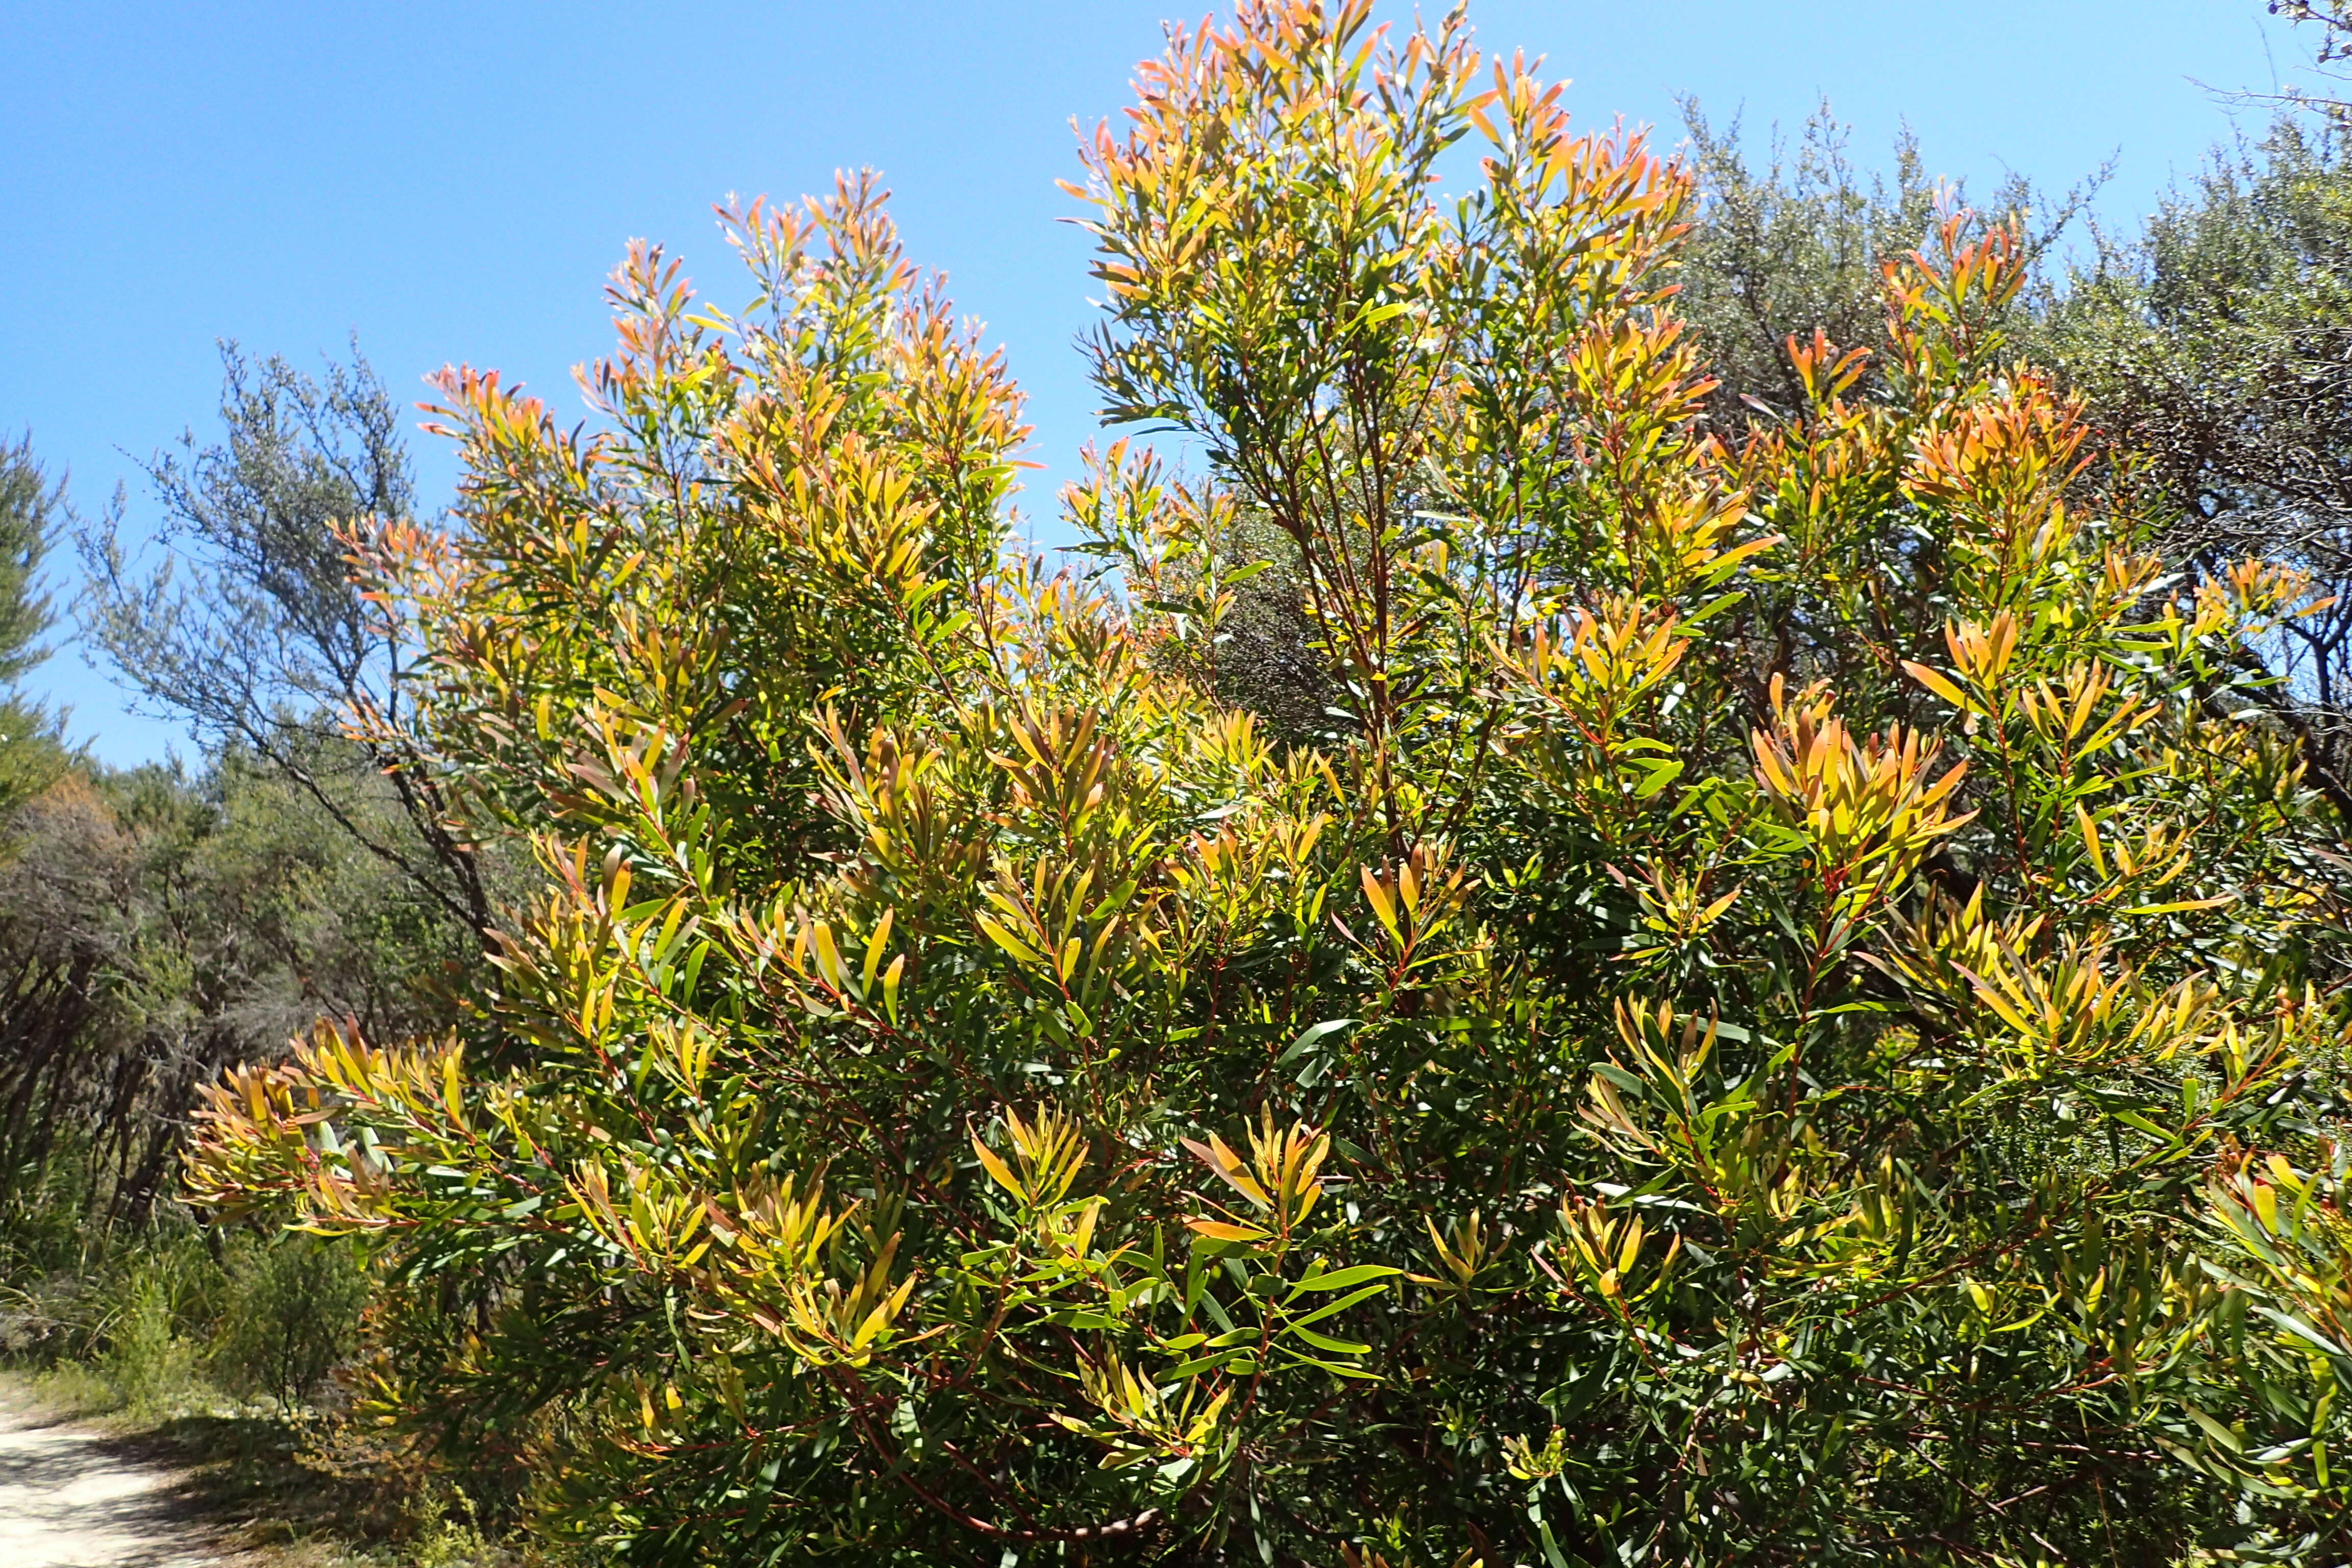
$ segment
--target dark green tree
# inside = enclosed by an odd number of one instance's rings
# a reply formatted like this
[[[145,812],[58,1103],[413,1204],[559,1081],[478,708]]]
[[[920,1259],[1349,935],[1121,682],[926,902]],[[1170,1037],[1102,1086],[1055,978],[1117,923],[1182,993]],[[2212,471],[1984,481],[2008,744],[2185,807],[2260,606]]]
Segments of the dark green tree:
[[[39,574],[65,507],[63,482],[50,480],[34,454],[28,435],[11,446],[0,444],[0,811],[36,793],[66,762],[58,719],[23,693],[21,683],[49,654],[43,640],[55,621],[49,596],[39,588]]]
[[[2334,604],[2288,623],[2249,657],[2266,665],[2262,699],[2301,740],[2313,778],[2344,811],[2352,811],[2352,167],[2343,132],[2321,121],[2284,117],[2261,142],[2218,149],[2193,185],[2168,197],[2133,242],[2105,245],[2050,315],[2039,344],[2095,410],[2106,437],[2165,493],[2174,518],[2167,549],[2185,570],[2210,574],[2223,562],[2252,554],[2312,574]]]

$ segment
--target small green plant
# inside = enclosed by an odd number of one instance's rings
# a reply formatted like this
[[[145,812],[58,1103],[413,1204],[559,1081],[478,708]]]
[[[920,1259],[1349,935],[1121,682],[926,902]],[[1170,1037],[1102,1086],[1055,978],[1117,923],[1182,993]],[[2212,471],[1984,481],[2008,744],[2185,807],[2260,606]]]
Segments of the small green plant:
[[[224,1273],[200,1235],[184,1224],[94,1238],[79,1259],[51,1260],[55,1268],[22,1270],[0,1295],[0,1351],[11,1363],[41,1371],[47,1396],[71,1408],[153,1414],[203,1406],[215,1395],[202,1376],[201,1345],[220,1308]]]
[[[222,1312],[211,1341],[209,1363],[215,1378],[226,1392],[246,1397],[268,1397],[289,1410],[299,1405],[320,1390],[331,1372],[357,1348],[361,1316],[368,1299],[368,1280],[348,1249],[306,1235],[289,1234],[264,1240],[245,1238],[228,1252]]]
[[[293,1413],[321,1391],[330,1373],[354,1352],[371,1285],[350,1249],[309,1235],[226,1227],[206,1233],[175,1212],[144,1226],[94,1234],[69,1248],[50,1205],[34,1205],[12,1217],[0,1249],[0,1358],[44,1373],[50,1396],[74,1408],[152,1414],[265,1398]]]
[[[129,1275],[127,1295],[118,1305],[107,1348],[94,1367],[112,1394],[111,1403],[136,1412],[167,1408],[192,1392],[197,1378],[197,1359],[193,1345],[175,1331],[169,1283],[162,1269],[140,1269]]]
[[[463,1490],[428,1484],[416,1492],[412,1514],[413,1531],[407,1548],[407,1557],[418,1568],[468,1568],[496,1561],[496,1549],[483,1532],[473,1501]]]

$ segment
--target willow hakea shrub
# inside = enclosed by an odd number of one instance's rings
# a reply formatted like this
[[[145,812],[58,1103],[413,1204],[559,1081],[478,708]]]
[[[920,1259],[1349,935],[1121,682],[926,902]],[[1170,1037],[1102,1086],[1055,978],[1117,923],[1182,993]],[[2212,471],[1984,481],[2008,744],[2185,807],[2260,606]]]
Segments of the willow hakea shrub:
[[[379,1326],[378,1403],[518,1468],[540,1520],[645,1562],[1479,1563],[2168,1562],[2217,1552],[2330,1561],[2347,1548],[2352,1228],[2340,1214],[2345,827],[2303,785],[2294,748],[2234,696],[2243,657],[2310,595],[2274,570],[2174,576],[2125,459],[2096,464],[2076,406],[1988,328],[2023,276],[2014,232],[1954,213],[1889,277],[1883,342],[1792,344],[1811,405],[1736,447],[1706,429],[1705,357],[1672,310],[1690,180],[1632,135],[1580,135],[1523,61],[1482,65],[1458,14],[1391,44],[1356,1],[1254,0],[1144,67],[1129,124],[1089,141],[1082,186],[1108,311],[1090,353],[1111,419],[1187,431],[1208,460],[1188,481],[1122,441],[1063,497],[1090,570],[1057,572],[1010,548],[1021,402],[1004,370],[902,258],[874,184],[728,218],[757,300],[729,315],[644,249],[616,277],[619,351],[587,377],[601,418],[576,433],[490,374],[451,374],[441,415],[467,476],[450,531],[380,531],[367,558],[378,597],[426,639],[435,762],[479,822],[538,844],[546,896],[510,920],[481,1018],[460,1039],[368,1041],[332,1027],[215,1091],[191,1182],[200,1201],[356,1238],[404,1285]],[[1227,625],[1274,584],[1297,657],[1232,667]]]

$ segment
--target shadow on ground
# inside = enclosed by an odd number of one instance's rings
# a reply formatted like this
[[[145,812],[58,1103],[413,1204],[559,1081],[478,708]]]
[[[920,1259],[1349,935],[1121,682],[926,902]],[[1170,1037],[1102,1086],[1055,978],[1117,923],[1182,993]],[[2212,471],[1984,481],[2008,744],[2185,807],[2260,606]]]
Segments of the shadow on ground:
[[[68,1563],[99,1568],[168,1568],[220,1562],[221,1518],[212,1499],[177,1455],[124,1444],[58,1415],[13,1405],[0,1414],[0,1558],[22,1568],[65,1568]]]
[[[143,1430],[110,1436],[101,1440],[110,1455],[128,1462],[172,1468],[181,1477],[172,1500],[215,1531],[228,1548],[257,1548],[317,1539],[343,1544],[397,1534],[401,1522],[396,1503],[382,1488],[357,1483],[304,1462],[305,1435],[289,1423],[274,1418],[191,1415],[175,1417]]]

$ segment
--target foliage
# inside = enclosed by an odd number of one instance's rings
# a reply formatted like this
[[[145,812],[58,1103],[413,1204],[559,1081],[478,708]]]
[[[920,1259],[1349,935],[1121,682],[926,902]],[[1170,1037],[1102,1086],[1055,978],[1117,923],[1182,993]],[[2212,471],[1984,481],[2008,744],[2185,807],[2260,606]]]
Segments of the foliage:
[[[37,643],[53,621],[47,596],[38,592],[36,578],[47,549],[62,500],[62,487],[48,482],[26,436],[13,447],[0,447],[0,679],[13,686],[50,651]]]
[[[2341,104],[2292,90],[2277,103],[2317,117],[2282,118],[2260,144],[2221,147],[2190,189],[2172,195],[2136,236],[2098,235],[2089,265],[2065,265],[2053,250],[2106,176],[2103,169],[2060,199],[2009,181],[1990,207],[2034,223],[2026,250],[2031,277],[1997,323],[2015,346],[2088,401],[2094,455],[2162,489],[2147,510],[2169,514],[2159,545],[2169,563],[2208,575],[2250,554],[2311,574],[2327,605],[2286,625],[2249,651],[2269,676],[2247,689],[2296,737],[2313,780],[2344,813],[2352,807],[2352,731],[2347,716],[2346,637],[2352,630],[2352,577],[2337,478],[2346,424],[2340,374],[2344,209]],[[1895,144],[1892,184],[1857,170],[1826,104],[1760,174],[1750,168],[1735,127],[1720,135],[1685,103],[1700,216],[1685,252],[1678,310],[1696,327],[1716,380],[1708,415],[1725,431],[1778,418],[1805,401],[1790,347],[1822,332],[1833,345],[1866,342],[1880,300],[1883,269],[1918,244],[1937,211],[1956,210],[1960,193],[1928,181],[1910,139]],[[2347,35],[2330,6],[2280,4],[2273,10],[2318,26],[2316,66],[2332,72]],[[1865,361],[1859,394],[1882,395]]]
[[[33,453],[28,436],[9,446],[0,443],[0,810],[10,809],[54,778],[68,762],[57,719],[28,700],[20,688],[23,679],[50,651],[38,642],[54,622],[48,598],[37,581],[63,507],[62,482],[51,483]]]
[[[1886,270],[1933,239],[1939,220],[1969,205],[1962,184],[1929,178],[1916,139],[1906,131],[1894,143],[1892,176],[1864,173],[1849,152],[1849,132],[1824,100],[1790,145],[1775,133],[1765,166],[1752,167],[1737,121],[1718,132],[1694,99],[1682,105],[1698,205],[1692,233],[1681,251],[1676,310],[1698,336],[1714,380],[1708,416],[1727,433],[1757,420],[1788,417],[1810,403],[1792,348],[1823,332],[1833,345],[1858,346],[1875,342],[1882,330]],[[2104,166],[2062,195],[2038,191],[2021,175],[2005,180],[1984,205],[1993,223],[2013,222],[2024,229],[2028,283],[2003,304],[1997,325],[2012,340],[2027,340],[2055,298],[2048,262],[2109,174]],[[1874,363],[1863,362],[1862,392],[1881,395]]]
[[[155,1415],[202,1394],[201,1360],[205,1331],[216,1320],[223,1271],[184,1219],[143,1229],[134,1241],[95,1239],[73,1228],[77,1209],[62,1205],[46,1217],[65,1222],[58,1234],[44,1236],[20,1214],[9,1229],[0,1278],[0,1352],[16,1367],[65,1374],[76,1405]]]
[[[0,1226],[74,1212],[89,1223],[138,1225],[176,1189],[180,1149],[197,1087],[234,1062],[275,1058],[320,1016],[349,1016],[392,1034],[437,1026],[451,1017],[450,969],[465,957],[462,942],[406,879],[360,847],[308,795],[232,752],[193,781],[172,768],[67,773],[9,817],[10,855],[0,868]],[[401,809],[381,780],[331,762],[345,816],[384,826]]]
[[[1111,417],[1181,428],[1210,455],[1203,482],[1117,443],[1064,498],[1108,584],[1008,554],[1018,394],[900,252],[870,180],[802,210],[727,214],[757,293],[737,314],[698,300],[658,249],[635,248],[613,285],[621,348],[588,375],[603,423],[575,433],[486,372],[444,383],[466,475],[454,529],[376,528],[370,589],[419,637],[428,761],[481,819],[533,836],[549,887],[504,937],[476,1043],[321,1026],[282,1065],[241,1066],[208,1094],[190,1189],[205,1205],[361,1238],[393,1280],[373,1397],[517,1478],[543,1521],[643,1561],[997,1561],[1573,1563],[2173,1561],[2204,1551],[2332,1561],[2352,1544],[2336,1378],[2350,1375],[2335,1194],[2346,1018],[2341,824],[2246,689],[2249,650],[2310,607],[2307,581],[2276,563],[2168,576],[2142,491],[2085,467],[2082,407],[2004,344],[2027,267],[2019,229],[1952,213],[1887,278],[1875,346],[1787,345],[1802,403],[1738,442],[1700,422],[1711,384],[1671,301],[1692,178],[1630,136],[1580,136],[1520,60],[1482,64],[1459,17],[1384,42],[1362,5],[1263,2],[1145,65],[1129,130],[1086,144],[1105,322],[1090,349]],[[1230,532],[1278,539],[1328,709],[1316,743],[1280,748],[1219,673],[1222,627],[1261,563]],[[1465,137],[1484,153],[1470,190],[1442,201],[1433,182]]]
[[[274,356],[257,364],[224,342],[223,443],[198,449],[192,432],[183,437],[184,456],[158,455],[147,469],[164,516],[155,533],[165,557],[150,574],[138,571],[121,542],[121,500],[78,538],[89,578],[84,633],[153,710],[184,720],[211,751],[233,750],[294,785],[369,852],[409,879],[451,920],[477,932],[488,925],[491,894],[477,846],[458,835],[436,779],[417,766],[402,673],[413,653],[397,624],[372,612],[347,564],[353,532],[372,518],[404,519],[414,507],[413,480],[394,405],[364,358],[329,367],[322,384]],[[351,809],[356,782],[372,773],[387,783],[401,810],[390,816]]]
[[[286,1411],[299,1410],[327,1391],[327,1379],[352,1354],[368,1285],[351,1253],[299,1235],[278,1237],[232,1227],[206,1235],[182,1215],[166,1214],[136,1231],[45,1247],[20,1224],[7,1238],[0,1303],[0,1350],[14,1365],[47,1370],[76,1369],[89,1386],[78,1403],[151,1415],[205,1406],[220,1397],[271,1399]]]
[[[2105,426],[2179,510],[2168,544],[2174,558],[2206,572],[2249,554],[2309,573],[2334,604],[2292,622],[2248,653],[2273,679],[2255,690],[2302,739],[2315,778],[2342,812],[2352,813],[2352,518],[2341,480],[2352,449],[2352,404],[2340,369],[2352,318],[2352,177],[2340,131],[2281,120],[2260,146],[2217,151],[2194,187],[2167,201],[2135,247],[2108,247],[2095,269],[2079,277],[2046,330],[2047,351],[2092,401]]]
[[[247,1250],[241,1268],[229,1277],[213,1352],[214,1373],[232,1394],[266,1395],[291,1409],[322,1390],[330,1375],[357,1351],[360,1316],[369,1299],[367,1281],[349,1249],[326,1246],[298,1233]]]
[[[0,710],[0,1356],[38,1371],[47,1397],[207,1432],[194,1457],[208,1464],[227,1455],[240,1482],[305,1453],[324,1465],[367,1447],[371,1480],[311,1492],[352,1512],[343,1531],[393,1541],[415,1563],[488,1558],[469,1504],[428,1459],[399,1445],[355,1443],[331,1378],[351,1362],[373,1280],[350,1249],[231,1225],[198,1228],[177,1200],[180,1153],[196,1087],[233,1063],[274,1058],[324,1014],[397,1035],[445,1025],[479,944],[471,924],[485,858],[441,833],[432,786],[384,770],[402,754],[368,691],[398,656],[368,620],[334,533],[362,504],[406,508],[405,466],[389,403],[362,365],[320,388],[275,360],[257,369],[229,352],[228,444],[152,469],[168,510],[194,535],[194,585],[164,572],[135,591],[124,586],[111,515],[82,542],[113,571],[83,606],[128,675],[196,722],[211,747],[200,773],[172,766],[110,771],[66,752],[54,720],[16,691],[48,617],[32,574],[67,503],[22,445],[0,457],[0,676],[13,683]]]
[[[352,584],[342,535],[361,514],[410,510],[411,483],[392,405],[363,361],[317,384],[276,358],[257,364],[225,346],[224,444],[159,458],[149,468],[165,513],[163,564],[136,581],[120,542],[121,504],[78,536],[91,578],[82,604],[85,632],[147,700],[190,721],[211,751],[199,778],[165,766],[115,772],[58,760],[7,805],[8,855],[0,873],[0,1194],[16,1226],[71,1198],[102,1223],[142,1224],[158,1196],[171,1194],[195,1087],[234,1062],[272,1058],[322,1015],[346,1015],[395,1033],[444,1023],[489,906],[484,858],[452,836],[435,781],[406,766],[401,644]],[[67,509],[19,448],[5,493],[37,540]]]

